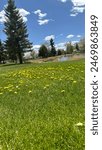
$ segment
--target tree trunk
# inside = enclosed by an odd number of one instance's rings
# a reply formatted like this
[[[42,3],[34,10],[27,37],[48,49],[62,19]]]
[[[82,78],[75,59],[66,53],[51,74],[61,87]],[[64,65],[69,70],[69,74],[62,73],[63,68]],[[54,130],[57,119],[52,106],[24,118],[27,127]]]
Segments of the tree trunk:
[[[22,54],[19,52],[18,57],[19,59],[19,63],[22,64],[23,62],[22,58]]]

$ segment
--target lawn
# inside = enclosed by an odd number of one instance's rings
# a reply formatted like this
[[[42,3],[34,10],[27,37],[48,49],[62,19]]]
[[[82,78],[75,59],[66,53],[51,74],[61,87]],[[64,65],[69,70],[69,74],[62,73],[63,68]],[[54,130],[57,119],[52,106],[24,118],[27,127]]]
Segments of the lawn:
[[[84,96],[85,98],[84,91],[85,93],[84,84],[84,75],[85,71],[84,60],[76,60],[78,61],[58,62],[47,63],[37,64],[28,64],[5,66],[0,65],[0,150],[84,150],[84,122],[85,118],[84,113]]]

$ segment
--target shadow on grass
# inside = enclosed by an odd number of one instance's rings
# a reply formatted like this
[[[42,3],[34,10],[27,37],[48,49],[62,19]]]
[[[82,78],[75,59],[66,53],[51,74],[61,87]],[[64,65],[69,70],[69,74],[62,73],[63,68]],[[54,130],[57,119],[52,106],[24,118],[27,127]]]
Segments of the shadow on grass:
[[[12,63],[4,64],[0,64],[0,67],[4,67],[11,66],[17,66],[27,64],[33,64],[30,62],[25,62],[21,64],[19,63]]]
[[[18,64],[0,64],[0,67],[12,66],[13,66]]]

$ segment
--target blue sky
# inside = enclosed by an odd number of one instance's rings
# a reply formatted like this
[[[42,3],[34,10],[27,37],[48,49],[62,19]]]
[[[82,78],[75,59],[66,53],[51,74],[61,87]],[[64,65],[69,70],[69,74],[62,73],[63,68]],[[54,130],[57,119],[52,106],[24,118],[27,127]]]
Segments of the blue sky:
[[[30,41],[33,43],[35,49],[39,48],[40,45],[44,43],[48,42],[51,37],[54,38],[55,43],[57,48],[63,48],[66,42],[71,41],[73,42],[81,40],[79,39],[85,36],[85,1],[83,0],[32,0],[15,0],[16,5],[20,12],[23,18],[27,25],[29,36]],[[6,39],[6,37],[2,30],[3,30],[4,26],[3,24],[4,20],[4,10],[3,12],[4,7],[7,3],[7,0],[0,0],[0,38],[2,41]]]

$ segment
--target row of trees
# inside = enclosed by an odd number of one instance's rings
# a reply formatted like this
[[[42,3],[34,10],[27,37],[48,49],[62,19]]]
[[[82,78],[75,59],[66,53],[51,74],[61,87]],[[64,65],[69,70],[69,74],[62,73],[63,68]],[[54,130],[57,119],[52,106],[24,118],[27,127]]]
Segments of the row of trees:
[[[54,40],[52,38],[50,41],[50,46],[47,46],[43,44],[43,46],[42,44],[39,50],[39,55],[38,53],[39,57],[40,57],[44,58],[53,56],[58,55],[67,54],[71,54],[76,52],[79,53],[85,53],[85,39],[83,39],[85,38],[81,39],[79,43],[73,44],[70,42],[65,44],[65,47],[67,48],[63,49],[57,49],[57,51],[54,44]]]
[[[1,41],[0,42],[0,62],[2,61],[4,62],[5,57],[7,57],[7,58],[17,62],[18,59],[21,65],[23,62],[23,56],[24,52],[29,51],[33,50],[32,49],[32,43],[29,42],[28,38],[27,27],[24,21],[23,20],[22,16],[20,14],[18,9],[16,8],[14,0],[8,0],[8,5],[4,7],[5,13],[5,18],[4,27],[5,25],[4,31],[7,37],[7,38],[3,45]],[[6,56],[4,56],[5,54]]]
[[[56,55],[56,49],[54,43],[54,41],[51,37],[50,42],[50,48],[44,45],[45,44],[41,45],[41,46],[39,50],[39,57],[43,57],[44,58],[54,56]]]

